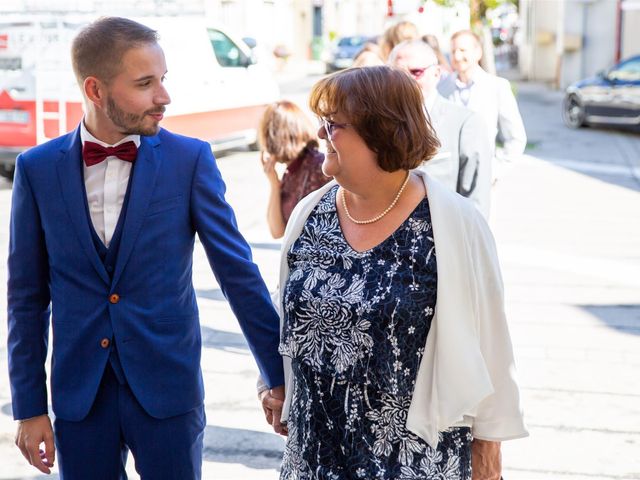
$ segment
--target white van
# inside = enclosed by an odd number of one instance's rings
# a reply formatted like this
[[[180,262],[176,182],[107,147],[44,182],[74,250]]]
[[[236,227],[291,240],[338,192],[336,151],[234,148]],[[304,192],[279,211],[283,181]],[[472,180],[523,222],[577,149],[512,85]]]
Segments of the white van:
[[[165,85],[172,99],[161,125],[169,130],[208,141],[214,151],[255,143],[258,122],[266,106],[279,98],[279,90],[273,74],[257,60],[248,44],[221,27],[209,25],[204,19],[197,17],[143,17],[136,20],[158,31],[161,45],[165,53],[168,71]],[[23,150],[65,133],[76,127],[82,117],[82,98],[71,68],[70,44],[77,31],[91,19],[76,17],[52,18],[31,16],[27,17],[5,17],[0,20],[0,175],[11,178],[16,155]]]

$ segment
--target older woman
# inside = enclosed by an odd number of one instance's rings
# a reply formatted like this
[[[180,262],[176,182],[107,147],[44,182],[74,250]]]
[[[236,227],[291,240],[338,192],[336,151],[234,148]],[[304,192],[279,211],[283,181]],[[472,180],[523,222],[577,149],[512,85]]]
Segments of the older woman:
[[[504,313],[502,284],[493,240],[487,224],[471,203],[422,173],[412,170],[435,153],[438,143],[423,110],[421,94],[414,81],[403,72],[382,66],[346,70],[317,82],[311,94],[311,109],[322,119],[318,135],[328,143],[322,171],[336,180],[308,196],[295,208],[285,234],[281,267],[279,303],[282,321],[281,353],[285,356],[286,392],[282,417],[289,429],[280,479],[498,479],[500,475],[500,441],[526,436],[514,374],[513,354]],[[273,413],[279,413],[275,397]]]
[[[267,221],[273,238],[281,238],[291,212],[300,199],[328,182],[330,179],[322,174],[321,166],[324,158],[322,153],[318,151],[318,143],[314,127],[305,113],[293,102],[282,100],[269,105],[263,114],[258,131],[258,141],[261,146],[261,161],[270,186],[270,192],[267,210]],[[276,162],[287,166],[281,179],[275,169]]]

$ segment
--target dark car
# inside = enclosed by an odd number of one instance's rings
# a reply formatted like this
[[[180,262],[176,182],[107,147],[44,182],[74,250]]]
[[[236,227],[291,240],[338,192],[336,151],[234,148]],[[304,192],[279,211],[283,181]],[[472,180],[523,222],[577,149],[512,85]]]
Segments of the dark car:
[[[564,121],[567,126],[575,128],[590,124],[606,124],[633,127],[640,127],[640,55],[622,61],[606,71],[600,72],[594,77],[579,81],[567,88],[562,111]]]
[[[375,39],[365,36],[357,35],[355,36],[348,36],[340,38],[332,51],[329,59],[326,63],[327,74],[342,69],[349,68],[353,63],[354,57],[362,48],[369,41],[375,42]]]

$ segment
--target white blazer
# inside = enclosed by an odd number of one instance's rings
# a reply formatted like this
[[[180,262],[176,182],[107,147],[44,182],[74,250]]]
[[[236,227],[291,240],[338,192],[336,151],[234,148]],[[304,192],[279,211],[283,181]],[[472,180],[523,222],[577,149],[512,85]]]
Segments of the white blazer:
[[[408,429],[436,448],[438,443],[438,432],[460,425],[471,426],[474,437],[486,440],[500,441],[527,436],[516,378],[512,347],[504,311],[503,287],[494,240],[487,224],[473,204],[422,172],[415,171],[424,181],[429,201],[438,268],[436,307],[418,374],[406,425]],[[321,198],[337,182],[333,181],[303,199],[295,208],[286,228],[282,249],[279,285],[284,286],[288,279],[287,251],[299,236],[310,213]],[[286,399],[281,419],[286,422],[290,407],[293,378],[290,358],[284,357]],[[283,288],[279,288],[273,296],[282,321]]]
[[[484,119],[489,137],[490,144],[494,147],[498,131],[503,142],[503,155],[510,159],[516,158],[524,152],[527,140],[525,128],[519,111],[517,102],[513,93],[509,82],[505,79],[485,72],[482,68],[478,67],[473,79],[469,100],[466,107],[477,113]],[[460,105],[465,106],[460,97],[456,84],[457,75],[453,74],[448,76],[439,83],[438,89],[442,96]]]

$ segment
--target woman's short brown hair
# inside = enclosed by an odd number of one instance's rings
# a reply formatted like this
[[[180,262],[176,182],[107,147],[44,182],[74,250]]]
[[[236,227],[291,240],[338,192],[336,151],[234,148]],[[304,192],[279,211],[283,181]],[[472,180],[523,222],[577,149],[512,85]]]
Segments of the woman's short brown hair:
[[[391,172],[401,169],[409,170],[415,168],[435,155],[440,144],[432,127],[425,110],[423,96],[416,82],[404,71],[385,66],[351,68],[334,74],[321,80],[314,85],[310,95],[310,108],[319,117],[330,117],[338,113],[345,115],[349,122],[366,143],[369,149],[376,153],[378,165],[385,171]]]
[[[317,146],[316,129],[307,115],[293,102],[283,100],[270,104],[266,109],[261,120],[258,131],[258,141],[261,147],[279,162],[287,163],[296,159],[307,145]]]

